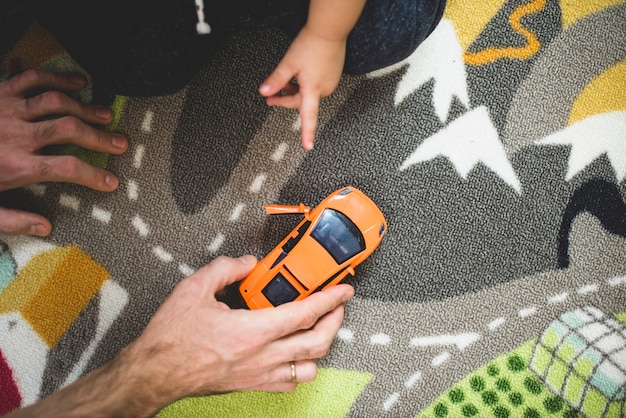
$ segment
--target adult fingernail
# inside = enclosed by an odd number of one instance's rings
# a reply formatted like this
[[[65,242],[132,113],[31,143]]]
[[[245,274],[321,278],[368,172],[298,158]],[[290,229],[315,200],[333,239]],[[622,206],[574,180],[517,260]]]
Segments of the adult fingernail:
[[[86,83],[86,81],[84,77],[78,75],[74,75],[69,78],[69,80],[70,82],[77,85],[81,85]]]
[[[122,149],[126,147],[126,141],[123,136],[122,136],[118,134],[114,134],[112,140],[112,146],[118,149]]]
[[[111,118],[112,117],[112,113],[110,109],[104,108],[96,108],[95,113],[98,118],[107,120]]]
[[[47,235],[47,230],[45,226],[41,224],[35,224],[30,226],[30,232],[29,230],[30,235],[43,236]]]
[[[105,184],[111,188],[113,188],[117,187],[117,179],[112,175],[107,174],[105,177]]]
[[[255,256],[249,255],[245,255],[238,258],[243,264],[247,265],[251,263],[255,263],[256,262],[256,258],[253,257]]]

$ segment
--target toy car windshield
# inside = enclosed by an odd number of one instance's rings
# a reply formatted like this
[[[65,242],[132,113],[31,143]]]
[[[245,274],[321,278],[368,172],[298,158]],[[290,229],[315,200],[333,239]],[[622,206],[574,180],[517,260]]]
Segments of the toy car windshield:
[[[332,209],[325,209],[321,216],[320,220],[311,233],[311,235],[333,258],[338,264],[342,264],[365,249],[365,242],[363,236],[359,230],[350,219],[340,212]]]

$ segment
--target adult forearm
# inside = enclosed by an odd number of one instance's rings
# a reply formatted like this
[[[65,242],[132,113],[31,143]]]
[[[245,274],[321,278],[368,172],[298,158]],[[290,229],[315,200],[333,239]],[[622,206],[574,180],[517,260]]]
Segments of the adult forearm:
[[[167,402],[159,398],[160,394],[153,392],[155,382],[150,382],[145,372],[139,369],[140,365],[128,362],[132,360],[127,351],[124,351],[109,363],[81,378],[72,384],[34,404],[16,411],[8,417],[14,418],[38,416],[43,416],[51,418],[60,417],[146,417],[154,415]]]
[[[311,0],[309,10],[309,15],[305,28],[313,32],[318,36],[330,40],[345,40],[355,25],[363,9],[366,0]]]

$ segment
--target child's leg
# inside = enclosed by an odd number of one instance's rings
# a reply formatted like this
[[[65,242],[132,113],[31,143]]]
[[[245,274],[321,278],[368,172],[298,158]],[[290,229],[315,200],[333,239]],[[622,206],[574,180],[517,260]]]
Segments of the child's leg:
[[[157,1],[131,0],[87,1],[83,0],[29,0],[24,3],[33,16],[57,37],[70,54],[92,77],[96,85],[117,94],[132,96],[146,96],[170,94],[183,88],[200,69],[206,64],[217,49],[230,34],[226,31],[223,18],[218,18],[220,10],[206,10],[207,20],[213,29],[210,35],[199,35],[196,30],[197,16],[193,0],[161,0]],[[208,7],[217,2],[204,2]]]
[[[361,74],[376,70],[396,63],[409,56],[429,35],[441,19],[445,6],[446,0],[368,0],[358,21],[348,38],[346,57],[344,72],[348,74]],[[309,0],[273,0],[270,22],[294,39],[306,21]]]
[[[434,29],[442,17],[446,0],[367,0],[365,7],[355,27],[348,37],[348,42],[344,72],[348,74],[362,74],[392,65],[408,57],[426,38]]]

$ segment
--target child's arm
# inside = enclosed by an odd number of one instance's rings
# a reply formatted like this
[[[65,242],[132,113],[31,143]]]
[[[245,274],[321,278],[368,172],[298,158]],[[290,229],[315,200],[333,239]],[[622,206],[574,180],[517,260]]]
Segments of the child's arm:
[[[302,144],[305,149],[312,149],[317,121],[319,104],[320,99],[332,93],[339,83],[344,63],[347,37],[358,20],[366,0],[311,0],[308,21],[290,46],[284,57],[273,72],[260,87],[259,92],[267,98],[267,104],[271,106],[282,106],[299,110],[301,120]],[[289,83],[295,76],[297,85]],[[282,90],[285,95],[277,95]]]

